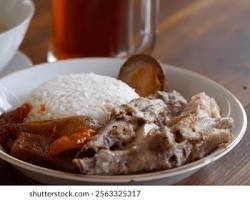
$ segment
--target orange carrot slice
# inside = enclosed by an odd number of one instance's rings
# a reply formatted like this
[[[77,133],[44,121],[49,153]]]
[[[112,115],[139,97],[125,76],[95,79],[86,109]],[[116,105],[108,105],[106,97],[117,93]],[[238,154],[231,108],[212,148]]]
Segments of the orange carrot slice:
[[[83,145],[90,141],[93,136],[95,135],[96,131],[92,129],[83,128],[77,132],[70,135],[66,135],[59,138],[53,142],[52,143],[50,146],[50,147],[49,151],[51,155],[56,155],[69,150],[76,149],[81,149]]]

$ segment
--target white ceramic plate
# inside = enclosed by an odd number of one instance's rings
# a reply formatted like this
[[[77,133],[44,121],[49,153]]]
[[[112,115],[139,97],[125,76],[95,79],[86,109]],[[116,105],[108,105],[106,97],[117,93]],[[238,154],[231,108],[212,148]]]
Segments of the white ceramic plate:
[[[30,177],[46,184],[136,184],[171,184],[179,181],[189,176],[204,166],[222,157],[236,146],[244,135],[247,124],[246,114],[242,105],[231,93],[219,84],[200,75],[183,69],[165,65],[162,66],[167,73],[168,86],[182,93],[187,98],[189,98],[196,93],[204,91],[209,95],[215,97],[222,109],[222,113],[224,116],[229,115],[234,118],[235,122],[233,130],[234,140],[226,149],[221,149],[200,160],[185,165],[177,168],[173,169],[150,173],[134,175],[116,176],[96,176],[73,174],[49,169],[30,164],[26,162],[17,159],[0,150],[0,158],[12,164],[22,172]],[[5,87],[14,93],[20,98],[25,98],[31,91],[42,83],[53,78],[60,74],[64,74],[90,72],[116,77],[120,67],[124,61],[119,59],[105,58],[96,58],[94,59],[77,59],[48,64],[48,63],[39,65],[35,67],[16,72],[7,76],[0,80],[0,86]]]

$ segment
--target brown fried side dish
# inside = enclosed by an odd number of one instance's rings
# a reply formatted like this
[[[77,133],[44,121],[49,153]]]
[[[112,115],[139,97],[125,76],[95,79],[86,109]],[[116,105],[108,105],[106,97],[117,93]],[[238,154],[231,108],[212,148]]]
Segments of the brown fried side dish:
[[[5,114],[0,117],[0,143],[12,156],[31,163],[54,169],[73,172],[78,172],[77,168],[73,165],[72,160],[77,152],[96,132],[102,125],[86,116],[76,116],[60,119],[26,123],[22,121],[28,114],[27,110],[23,109],[26,104],[15,110]]]
[[[12,137],[10,128],[11,124],[16,123],[22,123],[25,117],[27,116],[31,109],[30,105],[26,104],[23,104],[23,105],[14,110],[7,113],[2,114],[0,117],[0,145],[5,148],[7,147],[7,143],[10,138]]]
[[[132,174],[149,172],[177,167],[204,157],[219,148],[224,147],[230,143],[232,138],[231,130],[233,125],[233,120],[228,117],[221,117],[219,107],[214,99],[202,93],[195,95],[189,103],[177,92],[168,92],[159,91],[155,94],[147,98],[143,97],[133,100],[127,104],[122,105],[114,109],[110,120],[104,125],[86,116],[74,116],[60,119],[25,123],[24,120],[30,110],[30,106],[25,104],[15,110],[0,116],[0,144],[13,156],[17,158],[31,163],[50,168],[69,172],[100,175],[113,175]]]
[[[72,163],[72,156],[74,156],[75,155],[70,155],[69,153],[56,156],[54,156],[50,155],[49,150],[50,146],[54,139],[40,135],[33,134],[25,132],[21,132],[18,136],[15,141],[11,147],[10,152],[11,155],[15,157],[28,162],[31,163],[50,168],[55,169],[71,172],[77,172],[77,170]]]

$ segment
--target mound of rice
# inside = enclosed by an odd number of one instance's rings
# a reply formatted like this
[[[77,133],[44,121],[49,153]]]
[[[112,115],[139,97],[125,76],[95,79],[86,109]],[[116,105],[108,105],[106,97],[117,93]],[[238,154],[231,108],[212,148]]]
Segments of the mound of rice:
[[[60,76],[54,80],[51,80],[45,83],[33,91],[31,96],[25,101],[31,105],[32,109],[25,121],[32,121],[53,119],[77,115],[86,115],[101,122],[105,122],[109,119],[112,108],[128,102],[135,98],[138,98],[138,94],[130,87],[125,83],[114,78],[105,76],[98,75],[91,73],[87,74],[75,74]]]

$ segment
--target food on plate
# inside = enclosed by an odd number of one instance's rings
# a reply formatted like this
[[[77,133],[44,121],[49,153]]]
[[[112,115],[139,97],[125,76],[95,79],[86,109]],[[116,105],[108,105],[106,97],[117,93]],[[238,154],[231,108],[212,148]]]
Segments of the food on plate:
[[[32,92],[30,97],[26,98],[23,104],[11,111],[0,116],[0,144],[11,155],[21,160],[44,167],[69,172],[93,175],[120,175],[145,173],[175,168],[202,158],[219,149],[227,146],[232,140],[233,118],[221,116],[220,108],[215,99],[207,95],[203,92],[195,95],[188,101],[179,93],[175,91],[163,91],[163,79],[158,76],[159,84],[155,80],[144,83],[137,82],[135,88],[141,88],[137,92],[144,95],[139,96],[132,88],[123,82],[110,77],[92,74],[76,74],[60,76],[43,84]],[[123,77],[130,77],[131,69],[125,65],[125,69],[120,70]],[[143,55],[142,57],[138,56],[135,60],[137,66],[140,62],[145,64],[145,58],[151,58]],[[146,68],[142,67],[140,73],[144,77],[148,76]],[[154,85],[150,90],[146,88],[150,82]],[[154,62],[149,59],[149,63]]]
[[[59,119],[30,122],[26,122],[14,121],[5,114],[0,117],[0,121],[6,121],[0,124],[0,134],[6,139],[1,141],[0,145],[4,146],[6,150],[9,150],[11,155],[23,160],[36,164],[56,169],[67,171],[72,171],[74,168],[72,162],[72,158],[83,145],[95,134],[97,130],[101,128],[103,125],[94,120],[84,116],[76,116]],[[18,108],[10,113],[14,116],[18,116],[21,109]],[[78,146],[73,146],[71,142],[76,142]],[[63,161],[63,165],[61,167],[59,163]],[[61,154],[65,152],[67,154]]]
[[[54,141],[53,142],[50,146],[50,147],[49,151],[51,155],[57,155],[61,153],[72,149],[76,149],[80,150],[83,146],[85,144],[91,140],[92,138],[96,133],[96,131],[92,129],[82,128],[77,131],[78,132],[73,133],[70,135],[66,135],[61,137]]]
[[[142,55],[136,55],[129,58],[123,65],[120,70],[120,72],[118,78],[126,83],[133,88],[135,88],[136,92],[141,96],[148,96],[153,94],[157,91],[160,91],[164,89],[164,74],[162,69],[161,66],[157,60],[150,56],[141,54]]]
[[[54,119],[77,115],[83,115],[88,116],[101,122],[105,122],[109,119],[112,108],[128,102],[133,99],[139,97],[137,93],[133,89],[123,82],[114,78],[95,74],[93,73],[86,74],[75,74],[60,76],[53,80],[48,81],[33,91],[32,95],[25,101],[32,106],[31,111],[25,121],[33,121]]]
[[[22,105],[13,111],[7,112],[8,113],[3,113],[0,117],[0,144],[2,147],[6,147],[9,139],[10,137],[10,132],[9,125],[15,123],[19,123],[23,122],[24,118],[27,117],[28,113],[29,113],[31,108],[30,107],[28,104],[24,104]]]
[[[69,172],[78,172],[77,168],[72,164],[72,156],[69,151],[67,154],[63,154],[56,156],[51,155],[49,152],[50,145],[53,141],[53,139],[51,138],[40,135],[33,134],[25,132],[20,132],[17,137],[10,150],[10,154],[15,157],[22,160],[26,161],[30,163],[50,168]]]

